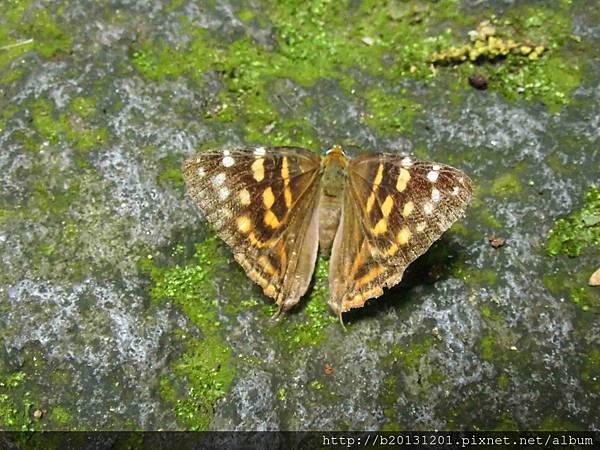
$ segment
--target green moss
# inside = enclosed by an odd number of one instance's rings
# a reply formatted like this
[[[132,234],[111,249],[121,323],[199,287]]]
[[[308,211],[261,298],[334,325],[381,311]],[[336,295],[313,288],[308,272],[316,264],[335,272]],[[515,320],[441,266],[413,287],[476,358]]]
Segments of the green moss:
[[[489,304],[484,304],[480,306],[480,310],[483,317],[488,320],[493,321],[499,321],[503,319],[503,316],[494,310],[494,308]]]
[[[69,109],[74,113],[85,119],[89,118],[97,113],[96,102],[93,98],[85,97],[78,96],[73,99],[70,104]]]
[[[555,432],[560,430],[565,431],[585,431],[580,425],[564,419],[558,417],[558,413],[547,416],[543,419],[538,426],[533,428],[534,430],[539,431]]]
[[[514,196],[522,192],[522,186],[520,181],[517,176],[512,173],[508,172],[501,175],[492,181],[490,190],[493,195],[499,197],[503,197]]]
[[[159,160],[159,170],[158,181],[162,184],[168,184],[177,189],[182,189],[185,184],[181,171],[181,163],[180,159],[176,157],[176,155],[171,154],[165,157],[164,157]]]
[[[454,276],[460,279],[473,288],[476,289],[483,287],[487,287],[496,286],[498,279],[498,275],[496,271],[479,269],[473,267],[467,268],[463,266],[457,266],[452,272]]]
[[[53,421],[61,428],[71,423],[72,421],[72,415],[64,408],[60,406],[55,406],[57,407],[52,408],[50,412],[49,411],[50,420]]]
[[[590,385],[592,390],[596,392],[600,392],[600,350],[596,349],[592,349],[589,354],[585,357],[581,377],[583,381]]]
[[[498,229],[502,229],[503,227],[502,223],[501,223],[489,209],[484,207],[479,207],[481,208],[477,208],[478,214],[484,224],[491,228]]]
[[[543,279],[545,285],[551,294],[559,298],[567,298],[576,305],[583,311],[595,314],[600,313],[600,298],[597,292],[597,288],[586,285],[590,275],[594,269],[589,265],[576,272],[575,272],[568,266],[553,270],[549,270],[544,274]]]
[[[563,254],[573,257],[579,256],[584,249],[589,247],[600,248],[600,190],[595,186],[591,186],[585,196],[583,207],[579,210],[572,213],[567,217],[557,220],[549,234],[546,244],[546,253],[550,256],[556,256],[559,254]]]
[[[532,6],[528,5],[510,9],[504,17],[492,17],[490,21],[481,22],[475,31],[470,33],[471,42],[451,45],[431,55],[431,60],[436,63],[453,65],[454,69],[451,74],[461,84],[466,85],[467,77],[475,73],[488,77],[490,89],[499,91],[509,98],[514,99],[521,98],[542,100],[552,111],[558,111],[560,107],[568,102],[570,94],[581,82],[582,68],[578,54],[584,49],[571,35],[572,28],[568,4],[553,4],[552,7]]]
[[[151,298],[158,302],[168,297],[182,309],[191,322],[196,325],[202,334],[202,337],[180,335],[185,344],[185,352],[172,363],[172,373],[162,379],[160,392],[164,399],[173,403],[177,417],[187,430],[203,430],[208,428],[215,403],[226,394],[235,374],[231,351],[224,339],[216,308],[215,287],[218,274],[217,267],[226,263],[220,252],[217,238],[212,237],[197,245],[193,259],[184,265],[177,264],[161,267],[151,258],[145,258],[142,262],[142,266],[150,275],[154,283],[151,293]]]
[[[506,412],[501,414],[496,419],[497,423],[493,430],[500,431],[517,431],[521,429],[518,424],[515,420],[510,413]]]
[[[509,377],[505,374],[500,374],[497,378],[497,384],[498,388],[502,391],[506,390],[509,384]]]
[[[326,329],[331,326],[337,326],[338,319],[331,312],[327,304],[329,297],[328,284],[328,262],[322,258],[319,258],[315,270],[315,281],[306,301],[306,307],[302,310],[303,316],[298,321],[288,320],[284,320],[271,330],[277,337],[282,342],[290,349],[304,348],[308,346],[315,346],[322,342],[326,335]],[[274,313],[275,307],[271,306],[266,311],[270,316]]]
[[[419,365],[422,358],[430,352],[434,344],[432,339],[426,336],[422,341],[394,347],[390,353],[390,357],[394,360],[400,360],[402,367],[414,369]]]
[[[312,389],[317,391],[322,390],[324,386],[323,385],[319,380],[313,380],[309,385]]]
[[[239,11],[238,10],[237,16],[238,14],[239,19],[245,22],[247,22],[251,20],[255,17],[255,12],[249,9],[244,9]]]
[[[284,387],[280,387],[277,392],[277,398],[282,402],[286,400],[287,396],[287,391]]]
[[[33,49],[41,56],[47,58],[54,57],[69,50],[72,44],[72,38],[60,28],[55,19],[57,14],[48,7],[32,7],[32,0],[13,0],[9,2],[0,2],[0,75],[0,82],[9,83],[21,77],[25,73],[22,68],[10,70],[5,70],[12,62],[24,53]]]
[[[226,88],[219,95],[215,105],[208,105],[206,116],[209,120],[242,122],[246,131],[246,141],[264,141],[265,130],[274,127],[276,143],[298,142],[308,129],[305,110],[292,111],[300,119],[283,117],[274,105],[270,85],[278,80],[289,79],[303,86],[311,86],[321,78],[335,79],[348,94],[363,96],[362,90],[357,89],[356,70],[382,79],[383,84],[380,92],[371,92],[365,97],[369,111],[367,120],[372,126],[382,127],[384,132],[410,129],[416,108],[415,104],[405,93],[389,94],[396,86],[399,77],[430,79],[434,77],[427,58],[438,47],[449,42],[450,34],[429,28],[448,19],[461,23],[464,19],[454,0],[441,0],[434,6],[401,13],[376,1],[366,1],[357,6],[349,1],[322,0],[307,2],[297,0],[288,2],[263,1],[256,6],[263,14],[241,10],[236,13],[245,21],[254,20],[253,16],[268,16],[274,31],[276,50],[272,50],[245,36],[232,42],[196,27],[183,18],[182,22],[191,42],[186,48],[173,48],[163,41],[146,41],[136,44],[131,53],[131,62],[144,76],[155,81],[182,76],[201,82],[208,71],[219,73]]]
[[[375,88],[368,91],[366,94],[367,103],[366,108],[367,113],[365,121],[371,126],[378,129],[383,133],[395,134],[400,133],[406,133],[411,131],[415,113],[420,107],[417,103],[409,99],[405,89],[399,94],[387,92],[379,88]]]
[[[404,431],[404,427],[399,423],[398,422],[390,421],[391,422],[387,422],[382,425],[381,430],[385,432],[391,432]]]
[[[54,110],[50,101],[43,99],[38,99],[31,104],[30,109],[34,126],[42,138],[54,144],[63,139],[73,144],[76,149],[84,152],[102,145],[108,138],[106,129],[95,128],[84,122],[82,117],[65,113],[61,114]],[[83,113],[87,118],[92,112],[89,101],[85,107],[81,100],[76,100],[75,105],[71,108],[83,107]]]
[[[433,369],[429,375],[427,376],[426,380],[429,385],[435,386],[440,385],[444,382],[445,378],[445,377],[442,371],[438,369]]]
[[[32,406],[31,395],[27,390],[27,377],[24,372],[2,373],[0,370],[0,429],[5,430],[16,430],[25,431],[34,429],[33,421],[30,414]]]
[[[479,344],[481,357],[485,360],[491,361],[495,359],[496,353],[496,341],[494,336],[488,334],[481,337]]]
[[[519,367],[525,370],[532,364],[529,358],[530,353],[526,351],[518,351],[511,343],[515,341],[516,337],[509,329],[507,329],[505,324],[495,322],[489,326],[487,331],[481,337],[478,343],[479,352],[482,359],[488,361],[492,362],[499,367],[514,366]]]
[[[580,286],[582,287],[573,288],[570,292],[569,299],[574,303],[580,308],[584,311],[589,311],[593,312],[597,314],[600,313],[600,297],[597,292],[597,288],[586,286]]]
[[[166,12],[169,13],[174,11],[180,7],[185,3],[185,0],[169,0],[168,3],[165,8]]]

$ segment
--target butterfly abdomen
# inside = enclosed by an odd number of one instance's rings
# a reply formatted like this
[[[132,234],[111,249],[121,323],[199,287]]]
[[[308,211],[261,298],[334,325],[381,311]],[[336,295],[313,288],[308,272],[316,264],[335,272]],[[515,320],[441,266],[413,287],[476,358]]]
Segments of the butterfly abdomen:
[[[327,258],[329,257],[335,234],[338,229],[341,215],[342,204],[344,189],[346,185],[348,160],[339,146],[334,146],[328,153],[322,162],[322,175],[320,189],[321,190],[319,202],[319,243],[322,254]]]

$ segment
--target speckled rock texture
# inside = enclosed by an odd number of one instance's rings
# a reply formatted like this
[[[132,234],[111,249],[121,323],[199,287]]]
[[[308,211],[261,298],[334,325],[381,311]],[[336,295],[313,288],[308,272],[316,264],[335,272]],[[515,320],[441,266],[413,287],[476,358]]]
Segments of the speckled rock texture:
[[[595,1],[352,1],[276,2],[257,0],[96,1],[14,0],[0,7],[0,429],[259,430],[600,429],[600,288],[586,285],[600,262],[600,19]],[[327,262],[319,260],[312,289],[299,306],[277,324],[269,321],[274,306],[246,276],[187,195],[180,170],[183,160],[206,148],[247,143],[304,146],[321,153],[337,142],[353,154],[372,151],[411,152],[421,158],[452,164],[469,174],[477,186],[468,214],[409,269],[403,282],[363,308],[345,315],[347,332],[327,310]],[[499,39],[544,48],[538,59],[511,53],[472,62],[433,65],[428,57],[434,52],[470,43],[469,32],[488,19]],[[559,235],[557,219],[581,216],[583,234]],[[578,246],[577,255],[547,249],[552,235]],[[475,90],[467,80],[475,72],[489,80],[487,90]]]

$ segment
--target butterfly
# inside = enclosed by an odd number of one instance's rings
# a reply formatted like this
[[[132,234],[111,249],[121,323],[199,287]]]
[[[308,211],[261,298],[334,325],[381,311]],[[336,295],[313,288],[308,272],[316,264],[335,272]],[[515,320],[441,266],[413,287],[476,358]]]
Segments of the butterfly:
[[[274,299],[278,306],[276,315],[293,307],[307,291],[313,274],[319,246],[322,254],[330,259],[329,274],[330,308],[341,319],[343,312],[363,306],[368,299],[381,296],[385,287],[391,287],[400,282],[407,266],[426,251],[464,212],[472,196],[473,183],[463,172],[450,166],[392,154],[364,154],[350,160],[337,144],[322,158],[307,149],[295,147],[234,147],[205,151],[185,162],[182,170],[189,194],[202,211],[220,238],[232,248],[234,257],[251,279],[261,286],[265,295]]]

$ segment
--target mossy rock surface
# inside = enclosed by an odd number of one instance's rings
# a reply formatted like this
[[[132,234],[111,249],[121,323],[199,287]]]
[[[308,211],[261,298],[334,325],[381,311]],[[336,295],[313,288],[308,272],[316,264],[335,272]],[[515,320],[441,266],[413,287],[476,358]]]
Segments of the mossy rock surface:
[[[600,91],[599,12],[595,1],[332,1],[173,1],[125,2],[116,10],[101,2],[15,0],[0,3],[0,179],[0,430],[384,429],[597,429],[600,399],[599,336],[600,291],[586,283],[600,262],[598,196]],[[452,164],[470,174],[477,188],[468,214],[408,270],[402,283],[364,308],[345,315],[346,332],[327,308],[327,261],[319,259],[310,293],[283,321],[271,323],[274,306],[245,275],[186,194],[180,168],[183,160],[207,148],[248,143],[304,146],[320,153],[339,143],[352,155],[373,151],[410,152],[420,158]],[[487,89],[473,89],[468,78],[486,79]],[[489,242],[505,239],[497,249]]]

